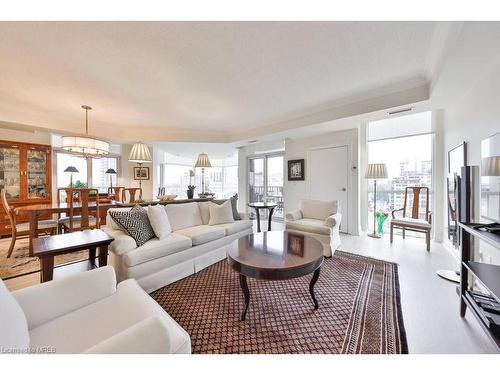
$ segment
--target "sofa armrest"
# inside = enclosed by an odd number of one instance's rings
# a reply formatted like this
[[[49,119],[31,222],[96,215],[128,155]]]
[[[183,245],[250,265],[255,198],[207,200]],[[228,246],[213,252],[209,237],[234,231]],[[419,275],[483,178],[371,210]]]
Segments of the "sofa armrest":
[[[299,210],[295,210],[297,211],[293,211],[286,214],[286,217],[285,217],[287,221],[293,221],[297,220],[302,219],[302,212]]]
[[[28,327],[30,330],[49,321],[79,309],[109,296],[116,292],[116,278],[114,270],[111,266],[107,266],[36,285],[12,292],[26,316]]]
[[[120,230],[112,229],[108,227],[102,229],[109,235],[115,239],[109,246],[109,251],[110,251],[117,255],[122,255],[133,250],[137,248],[137,245],[135,240],[124,232]]]
[[[166,328],[158,317],[150,317],[103,341],[85,351],[88,354],[166,354],[171,353],[171,345],[169,336]]]
[[[333,228],[340,225],[342,216],[340,213],[338,213],[331,215],[325,219],[325,225],[331,228]]]

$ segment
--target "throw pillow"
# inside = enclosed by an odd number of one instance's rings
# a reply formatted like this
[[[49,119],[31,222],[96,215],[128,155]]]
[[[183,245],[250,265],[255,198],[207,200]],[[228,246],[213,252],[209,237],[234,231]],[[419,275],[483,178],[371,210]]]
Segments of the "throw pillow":
[[[162,205],[158,204],[156,205],[152,205],[148,206],[147,214],[152,228],[155,234],[160,240],[166,237],[172,232],[171,227],[165,208]]]
[[[210,216],[209,225],[212,225],[230,223],[234,222],[233,214],[231,206],[231,201],[227,199],[227,201],[220,205],[212,203],[209,206]]]
[[[209,222],[210,217],[209,206],[210,202],[200,202],[198,203],[203,226],[204,225],[207,225]]]
[[[239,214],[237,204],[238,198],[238,194],[233,195],[235,196],[230,197],[231,204],[233,215],[234,220],[241,220],[241,218]],[[227,200],[215,200],[211,201],[219,205],[225,203]]]
[[[142,246],[145,243],[155,237],[154,231],[150,224],[146,210],[140,206],[138,204],[128,211],[111,211],[110,214],[114,221],[129,235],[135,240],[138,247]]]

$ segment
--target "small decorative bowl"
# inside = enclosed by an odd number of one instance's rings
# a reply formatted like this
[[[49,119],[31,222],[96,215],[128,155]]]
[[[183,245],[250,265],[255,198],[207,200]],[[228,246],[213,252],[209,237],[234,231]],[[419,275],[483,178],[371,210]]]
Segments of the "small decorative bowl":
[[[170,195],[164,195],[158,196],[158,199],[161,201],[169,201],[173,200],[178,196],[177,195],[172,195],[174,194]]]

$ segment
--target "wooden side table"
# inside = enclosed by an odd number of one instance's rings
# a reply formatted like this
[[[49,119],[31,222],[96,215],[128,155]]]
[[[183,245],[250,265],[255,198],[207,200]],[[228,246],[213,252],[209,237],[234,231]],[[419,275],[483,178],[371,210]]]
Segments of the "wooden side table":
[[[260,223],[260,209],[268,209],[269,213],[268,214],[268,231],[271,231],[271,225],[273,212],[277,205],[276,203],[254,202],[250,203],[248,203],[248,206],[254,208],[256,213],[257,219],[257,232],[261,232]]]
[[[86,230],[51,236],[42,237],[33,239],[33,255],[39,257],[41,265],[40,274],[42,283],[53,279],[54,257],[58,255],[75,252],[89,249],[89,262],[95,262],[96,253],[96,249],[99,248],[98,258],[99,260],[99,267],[107,265],[108,246],[114,239],[103,231],[99,229]]]

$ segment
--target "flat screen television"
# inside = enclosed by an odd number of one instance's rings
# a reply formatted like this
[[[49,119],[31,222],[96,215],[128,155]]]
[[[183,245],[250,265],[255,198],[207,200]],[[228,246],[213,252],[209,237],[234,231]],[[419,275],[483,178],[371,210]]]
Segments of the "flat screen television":
[[[500,132],[488,138],[483,140],[481,144],[481,215],[483,219],[491,222],[500,223]]]

